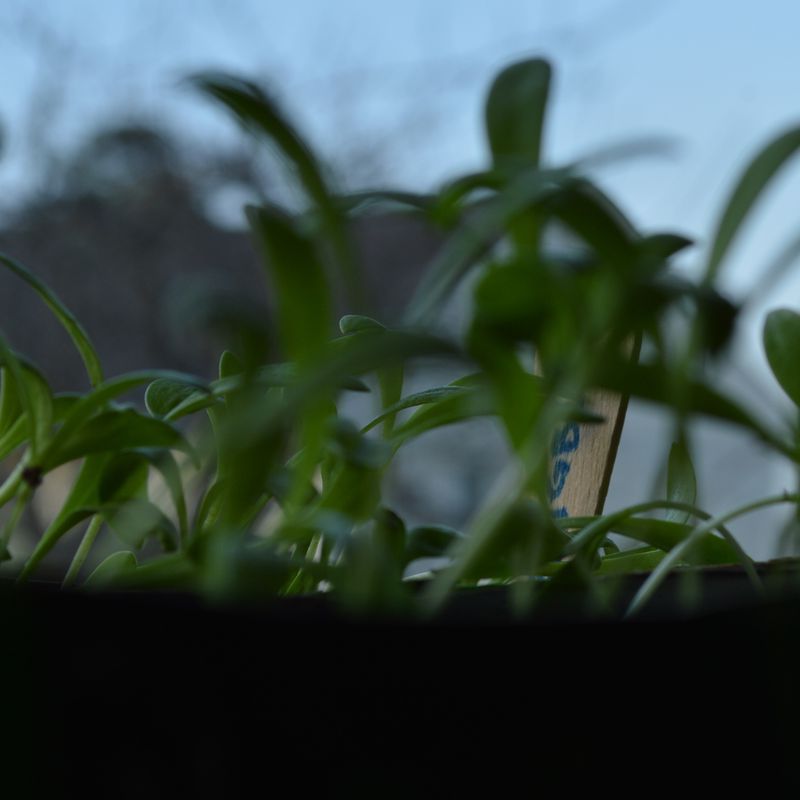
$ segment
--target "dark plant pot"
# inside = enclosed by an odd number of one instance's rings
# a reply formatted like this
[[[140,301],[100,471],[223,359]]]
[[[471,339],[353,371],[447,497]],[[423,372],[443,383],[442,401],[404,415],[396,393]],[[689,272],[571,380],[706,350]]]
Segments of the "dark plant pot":
[[[82,595],[41,586],[0,592],[6,640],[2,662],[5,745],[2,787],[19,786],[9,797],[98,795],[112,798],[310,796],[323,791],[340,796],[394,796],[439,787],[449,796],[481,787],[500,797],[515,786],[562,791],[635,789],[643,797],[657,788],[741,788],[752,781],[771,797],[796,788],[800,749],[800,595],[785,592],[776,600],[731,602],[743,580],[737,569],[698,572],[707,610],[689,617],[676,608],[680,577],[672,578],[651,613],[636,621],[578,619],[579,598],[565,596],[534,623],[511,616],[504,589],[479,589],[459,594],[440,619],[430,622],[359,620],[345,616],[325,598],[297,598],[257,607],[213,608],[194,598],[167,594]]]

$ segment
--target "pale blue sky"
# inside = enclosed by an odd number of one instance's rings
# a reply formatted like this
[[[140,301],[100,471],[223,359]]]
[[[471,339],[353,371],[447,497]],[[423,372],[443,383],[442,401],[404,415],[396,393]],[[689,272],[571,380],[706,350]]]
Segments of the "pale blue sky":
[[[557,73],[546,146],[549,157],[558,161],[625,138],[656,134],[674,137],[681,147],[671,159],[640,160],[602,172],[598,177],[642,227],[679,229],[702,240],[709,235],[725,192],[746,157],[769,137],[800,119],[800,48],[800,3],[789,0],[740,1],[736,0],[537,0],[406,0],[402,2],[294,0],[290,2],[182,0],[3,0],[0,11],[0,114],[6,130],[5,158],[0,163],[0,188],[5,202],[21,192],[31,167],[28,140],[38,137],[62,147],[74,146],[83,131],[114,113],[144,113],[190,132],[197,141],[230,140],[235,134],[225,118],[177,86],[177,78],[204,67],[223,68],[271,80],[305,131],[326,152],[352,159],[373,149],[393,182],[411,188],[426,189],[459,171],[479,166],[485,156],[480,114],[483,95],[493,72],[513,58],[540,53],[553,59]],[[766,258],[800,220],[800,168],[781,181],[738,248],[727,275],[732,292],[746,292]]]

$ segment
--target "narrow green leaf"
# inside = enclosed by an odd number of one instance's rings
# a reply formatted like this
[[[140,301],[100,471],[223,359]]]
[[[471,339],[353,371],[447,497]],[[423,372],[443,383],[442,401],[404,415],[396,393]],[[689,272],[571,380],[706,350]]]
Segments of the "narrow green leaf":
[[[491,86],[486,104],[485,120],[490,149],[496,165],[502,167],[523,163],[535,167],[539,166],[544,123],[552,73],[550,65],[542,59],[530,59],[513,64],[500,72]]]
[[[189,450],[189,445],[180,432],[165,421],[147,417],[132,409],[113,409],[99,414],[89,420],[69,437],[61,440],[48,449],[47,457],[43,458],[41,466],[46,472],[61,464],[96,453],[125,450],[135,448],[167,448]]]
[[[437,403],[452,396],[464,394],[475,390],[464,387],[451,385],[421,391],[407,396],[389,406],[362,428],[362,432],[366,433],[389,417],[394,415],[403,410],[419,406]]]
[[[800,408],[800,314],[789,309],[775,309],[768,314],[763,328],[763,343],[768,362],[777,381],[793,402]]]
[[[159,378],[147,387],[145,394],[145,405],[150,414],[157,417],[166,417],[178,406],[191,397],[196,398],[197,394],[202,394],[202,390],[198,389],[196,383],[185,383],[163,378]]]
[[[65,415],[63,423],[42,455],[42,462],[52,461],[53,453],[58,450],[93,416],[106,407],[110,400],[140,386],[163,378],[181,383],[194,383],[201,389],[205,384],[201,379],[178,372],[167,370],[149,370],[128,373],[106,381],[76,401]]]
[[[665,557],[665,552],[657,548],[649,547],[638,547],[604,557],[596,571],[597,575],[611,575],[628,574],[636,572],[648,572],[654,569]]]
[[[25,438],[31,443],[31,459],[35,461],[49,437],[53,416],[53,398],[47,381],[36,368],[16,355],[11,349],[5,339],[0,334],[0,362],[5,370],[6,378],[13,386],[8,389],[16,393],[16,402],[22,412],[25,428]]]
[[[692,505],[696,503],[697,489],[696,474],[685,442],[674,442],[671,448],[668,459],[667,478],[667,500]],[[668,521],[683,523],[689,522],[690,513],[674,509],[667,509],[665,517]]]
[[[113,585],[122,577],[134,574],[137,568],[137,560],[135,554],[130,551],[120,551],[110,555],[99,564],[86,579],[83,586],[93,589],[105,589]]]
[[[362,293],[357,267],[347,237],[344,212],[328,187],[318,163],[310,148],[278,107],[277,103],[255,84],[227,75],[210,73],[193,77],[190,82],[204,93],[226,106],[243,125],[255,133],[266,137],[267,141],[274,145],[293,168],[299,181],[319,215],[324,233],[331,244],[342,275],[353,303],[362,306]]]
[[[800,126],[789,130],[776,138],[760,151],[744,170],[728,200],[720,219],[713,239],[704,277],[706,283],[712,283],[717,276],[724,258],[742,227],[748,215],[774,176],[800,148]]]
[[[265,254],[265,264],[275,287],[278,312],[278,323],[285,352],[291,359],[303,362],[316,355],[328,339],[331,328],[331,297],[324,269],[311,242],[297,230],[289,217],[273,207],[251,207],[246,210],[252,229],[259,239]]]
[[[222,379],[241,374],[245,371],[245,364],[237,355],[229,350],[225,350],[220,356],[218,370],[219,378]]]
[[[694,529],[691,525],[665,520],[631,517],[621,520],[613,521],[608,530],[616,532],[663,551],[668,552],[687,538]],[[715,535],[709,535],[696,542],[691,550],[685,554],[686,560],[694,564],[730,564],[738,561],[738,555],[727,540]]]
[[[9,372],[9,368],[5,366],[0,366],[0,435],[5,434],[13,424],[17,422],[22,415],[23,411],[14,382],[12,375]]]
[[[156,536],[166,552],[176,551],[178,535],[174,525],[157,506],[145,499],[135,498],[121,503],[105,505],[100,509],[109,526],[125,544],[137,550],[141,548],[149,537]]]
[[[343,335],[347,335],[368,330],[385,330],[385,326],[368,316],[351,314],[342,317],[339,322],[339,327],[340,331]]]
[[[84,363],[91,385],[97,387],[103,380],[102,370],[98,356],[86,332],[74,316],[45,284],[31,272],[17,261],[0,253],[0,264],[2,264],[29,285],[40,297],[52,312],[70,336]]]

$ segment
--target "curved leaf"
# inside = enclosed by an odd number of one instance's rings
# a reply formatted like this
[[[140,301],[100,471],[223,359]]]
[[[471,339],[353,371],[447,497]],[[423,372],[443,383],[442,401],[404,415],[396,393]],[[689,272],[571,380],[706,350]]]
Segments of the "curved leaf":
[[[737,183],[720,218],[712,243],[704,279],[706,283],[710,283],[716,278],[723,260],[749,213],[760,197],[773,177],[800,148],[800,126],[787,131],[775,139],[759,152],[746,168]]]
[[[96,386],[102,382],[103,378],[99,357],[86,332],[79,322],[54,293],[37,277],[17,261],[0,253],[0,263],[14,273],[29,285],[40,297],[52,312],[70,336],[84,363],[91,385]]]
[[[667,478],[667,500],[690,505],[695,505],[697,492],[697,484],[695,471],[685,442],[674,442],[671,448],[668,459]],[[690,518],[690,513],[671,508],[666,512],[666,520],[685,524]]]
[[[496,165],[505,166],[509,161],[513,164],[525,163],[533,167],[539,166],[542,137],[552,72],[550,65],[542,59],[530,59],[513,64],[501,71],[492,84],[486,103],[485,114],[486,128],[490,149]]]
[[[800,314],[788,309],[775,309],[767,315],[763,331],[763,343],[768,362],[777,381],[793,402],[800,408]]]

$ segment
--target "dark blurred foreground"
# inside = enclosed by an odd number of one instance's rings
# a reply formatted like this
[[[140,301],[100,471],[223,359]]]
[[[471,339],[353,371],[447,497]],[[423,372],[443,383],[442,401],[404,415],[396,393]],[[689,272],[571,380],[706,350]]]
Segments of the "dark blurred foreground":
[[[439,789],[448,798],[465,789],[501,797],[519,786],[527,797],[543,790],[649,796],[656,790],[757,790],[760,796],[784,796],[799,786],[800,606],[796,595],[781,602],[728,608],[687,620],[672,612],[636,622],[579,622],[556,614],[536,624],[512,621],[499,590],[471,590],[436,624],[348,620],[320,597],[285,601],[260,609],[213,609],[179,596],[86,596],[32,588],[20,593],[0,591],[7,636],[1,672],[5,689],[3,783],[10,797],[97,796],[118,798],[270,795],[407,796]]]

